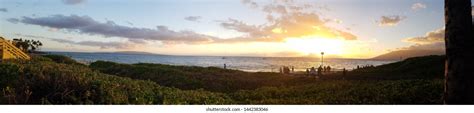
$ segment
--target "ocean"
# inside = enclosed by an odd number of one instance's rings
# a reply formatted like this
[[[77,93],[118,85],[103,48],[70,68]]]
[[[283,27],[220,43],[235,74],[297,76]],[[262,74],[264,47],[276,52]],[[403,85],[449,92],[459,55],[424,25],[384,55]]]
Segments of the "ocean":
[[[156,63],[174,65],[196,66],[207,67],[219,67],[223,68],[225,63],[228,69],[234,69],[251,72],[278,72],[280,67],[285,66],[293,66],[295,69],[295,71],[304,71],[308,68],[315,67],[321,65],[321,58],[301,57],[253,57],[231,56],[178,56],[168,55],[146,54],[115,53],[96,53],[74,52],[47,52],[51,54],[63,55],[68,56],[80,62],[86,63],[91,63],[99,60],[130,64],[139,63]],[[343,68],[350,70],[355,68],[359,65],[360,66],[373,65],[375,66],[395,62],[395,61],[372,60],[368,59],[347,59],[333,58],[324,59],[323,66],[329,66],[335,70],[339,70]]]

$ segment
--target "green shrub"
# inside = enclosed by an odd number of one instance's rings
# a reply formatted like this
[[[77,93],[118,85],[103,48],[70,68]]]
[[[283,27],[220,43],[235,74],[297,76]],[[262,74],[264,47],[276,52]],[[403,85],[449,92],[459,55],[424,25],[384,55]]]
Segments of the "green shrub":
[[[442,80],[395,80],[369,81],[347,80],[332,80],[298,86],[282,87],[264,87],[254,90],[244,90],[231,94],[231,96],[237,103],[244,104],[442,104],[443,84]]]
[[[354,70],[353,73],[358,74],[365,75],[364,77],[370,77],[366,75],[373,75],[375,72],[376,78],[387,79],[444,79],[444,72],[445,56],[432,55],[430,56],[426,56],[409,58],[402,61],[383,65],[371,68],[366,68]],[[375,76],[370,76],[373,77]]]
[[[191,90],[202,89],[215,92],[222,92],[226,93],[233,92],[240,90],[250,90],[265,86],[280,86],[292,84],[298,84],[304,82],[294,82],[294,80],[299,78],[284,76],[278,73],[261,72],[257,73],[252,73],[235,70],[221,69],[222,68],[210,67],[184,66],[178,66],[159,64],[140,63],[138,64],[122,64],[104,61],[98,61],[90,64],[89,67],[104,73],[125,77],[134,78],[132,79],[150,80],[164,86],[175,87],[180,89]]]
[[[30,62],[15,64],[1,64],[0,72],[3,75],[11,75],[18,83],[3,89],[8,92],[0,98],[0,103],[19,104],[217,104],[230,103],[230,99],[224,95],[201,90],[197,91],[184,91],[174,88],[163,87],[151,81],[139,80],[135,80],[101,73],[90,69],[86,66],[52,62],[47,60],[33,60]],[[34,58],[37,59],[44,59],[42,58]]]
[[[66,56],[61,55],[57,55],[49,54],[47,55],[41,55],[44,57],[38,57],[35,59],[41,59],[48,58],[57,63],[72,64],[81,64],[77,62],[71,58]]]
[[[5,88],[5,87],[14,85],[18,79],[18,74],[19,76],[20,71],[19,67],[15,64],[9,63],[1,63],[0,66],[0,88]]]

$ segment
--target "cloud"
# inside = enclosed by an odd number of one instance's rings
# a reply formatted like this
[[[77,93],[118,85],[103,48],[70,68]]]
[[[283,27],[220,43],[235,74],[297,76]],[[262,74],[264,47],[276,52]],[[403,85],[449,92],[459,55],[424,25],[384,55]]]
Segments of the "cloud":
[[[104,23],[96,21],[88,16],[82,16],[72,15],[68,16],[60,15],[53,15],[46,17],[27,17],[25,16],[18,20],[18,22],[31,25],[36,25],[46,27],[59,29],[63,29],[70,32],[75,32],[84,34],[95,35],[101,35],[107,37],[119,37],[126,38],[130,40],[142,40],[157,41],[161,41],[165,43],[188,43],[192,44],[199,43],[206,43],[211,42],[215,37],[205,35],[196,33],[192,31],[174,31],[169,29],[165,26],[157,26],[156,29],[144,28],[130,27],[116,24],[112,21],[108,21]],[[12,20],[17,20],[13,18]]]
[[[8,12],[8,9],[4,8],[0,8],[0,12]]]
[[[418,10],[427,8],[426,4],[422,3],[414,3],[411,8],[413,11],[417,11]]]
[[[20,20],[16,18],[10,18],[5,20],[7,20],[7,21],[12,23],[17,24]]]
[[[427,32],[424,36],[415,37],[411,37],[403,39],[401,40],[404,42],[412,43],[413,44],[407,47],[397,48],[400,50],[426,50],[443,51],[445,50],[445,46],[444,39],[445,35],[445,30],[444,28],[440,28],[432,31]]]
[[[415,37],[411,37],[403,39],[401,40],[404,42],[411,43],[413,44],[407,47],[398,48],[398,49],[407,50],[428,50],[443,51],[444,53],[445,47],[445,28],[440,28],[435,30],[427,32],[424,36]],[[474,18],[472,24],[474,27]]]
[[[63,3],[67,5],[74,5],[82,3],[86,1],[87,0],[62,0]]]
[[[224,28],[234,30],[239,32],[248,33],[250,36],[255,37],[261,37],[266,35],[268,33],[263,30],[265,26],[250,25],[238,20],[229,18],[228,20],[224,21],[221,22],[220,25],[221,26]]]
[[[394,16],[383,16],[379,19],[381,20],[376,21],[379,23],[379,26],[395,26],[399,24],[402,20],[406,19],[406,17],[397,15],[392,15]]]
[[[64,43],[68,44],[77,45],[87,46],[100,47],[102,49],[108,49],[112,48],[119,49],[130,49],[135,47],[135,44],[128,43],[124,42],[108,42],[90,41],[82,41],[76,42],[71,40],[63,39],[51,39],[49,40],[55,41],[60,43]]]
[[[37,39],[44,39],[53,41],[61,43],[69,44],[74,45],[79,45],[86,46],[99,47],[102,49],[107,49],[111,48],[120,49],[130,49],[135,47],[136,45],[136,43],[130,42],[108,42],[90,41],[78,41],[78,42],[66,39],[55,38],[51,38],[42,36],[33,35],[29,35],[17,33],[15,35],[19,37],[27,37]]]
[[[47,37],[33,35],[29,35],[18,33],[14,34],[19,37],[26,37],[38,39],[51,39],[49,38],[45,38]]]
[[[217,21],[221,27],[243,33],[245,35],[225,39],[208,35],[202,34],[187,30],[179,31],[172,30],[165,26],[158,26],[155,28],[143,28],[119,25],[112,21],[107,20],[104,22],[97,21],[86,15],[82,16],[74,15],[54,15],[42,17],[30,16],[24,16],[20,18],[11,18],[7,20],[12,23],[21,23],[29,25],[35,25],[45,27],[56,30],[65,32],[92,35],[97,35],[107,37],[118,37],[125,38],[132,42],[155,41],[159,41],[163,44],[175,44],[179,43],[190,44],[228,43],[263,42],[283,42],[288,38],[314,37],[325,38],[338,38],[348,40],[356,40],[357,36],[351,33],[350,31],[333,28],[327,25],[327,19],[323,18],[314,10],[319,9],[311,4],[297,4],[290,0],[276,0],[269,4],[264,4],[260,5],[251,0],[242,0],[241,2],[261,11],[266,15],[267,22],[255,25],[246,23],[246,22],[231,18]],[[202,18],[199,16],[189,16],[184,19],[191,21],[198,21]]]
[[[241,0],[242,3],[251,7],[252,8],[258,8],[259,7],[257,3],[251,0]]]
[[[436,42],[438,43],[424,44],[417,44],[411,45],[407,47],[399,48],[401,50],[425,50],[440,51],[444,51],[445,49],[445,43],[443,42]]]
[[[263,7],[263,11],[268,12],[266,13],[271,13],[276,12],[274,13],[284,14],[288,13],[287,9],[288,8],[282,5],[267,5]]]
[[[309,4],[297,4],[290,0],[276,0],[269,4],[260,5],[250,0],[243,0],[242,3],[246,4],[255,3],[255,6],[262,6],[259,10],[263,12],[266,16],[267,22],[263,24],[257,25],[252,25],[236,19],[230,18],[226,20],[218,21],[223,28],[240,32],[245,34],[244,36],[238,37],[231,39],[225,40],[221,40],[227,42],[250,41],[279,42],[283,41],[287,38],[298,38],[308,36],[314,37],[329,38],[342,38],[348,40],[356,40],[357,36],[349,32],[337,29],[331,27],[326,25],[326,20],[316,13],[313,8],[317,8]]]
[[[200,22],[200,19],[203,17],[199,16],[190,16],[183,18],[188,21],[196,22]]]
[[[133,26],[134,24],[133,23],[129,21],[125,21],[125,23],[127,23],[129,25]]]
[[[425,36],[416,37],[412,37],[401,40],[404,42],[407,42],[411,43],[424,45],[425,44],[429,44],[441,42],[444,42],[445,32],[444,28],[440,29],[439,29],[432,31],[426,33]]]

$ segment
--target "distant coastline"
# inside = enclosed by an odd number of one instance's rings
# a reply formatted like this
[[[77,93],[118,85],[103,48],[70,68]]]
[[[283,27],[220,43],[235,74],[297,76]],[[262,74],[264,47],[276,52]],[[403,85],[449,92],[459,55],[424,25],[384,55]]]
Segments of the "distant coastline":
[[[321,63],[320,58],[306,57],[258,57],[236,56],[189,56],[171,55],[167,55],[139,52],[47,52],[50,54],[54,54],[67,56],[72,58],[78,61],[87,63],[94,62],[99,60],[108,61],[131,64],[138,63],[157,63],[173,65],[195,66],[208,67],[223,67],[225,63],[230,69],[234,69],[251,72],[278,72],[279,68],[283,66],[294,66],[296,71],[304,71],[308,68],[314,67],[318,67]],[[334,69],[354,69],[358,66],[375,65],[375,66],[389,63],[394,62],[394,60],[383,60],[361,59],[326,58],[324,63],[326,66],[330,66]]]
[[[388,53],[384,54],[371,58],[373,60],[401,60],[413,57],[427,56],[430,55],[444,55],[445,53],[445,51],[443,50],[395,50],[397,51],[392,51]]]

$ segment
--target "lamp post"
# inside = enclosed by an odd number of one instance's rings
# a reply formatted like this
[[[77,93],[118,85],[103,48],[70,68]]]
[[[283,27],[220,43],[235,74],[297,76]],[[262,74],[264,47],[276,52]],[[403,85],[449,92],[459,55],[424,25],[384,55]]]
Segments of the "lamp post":
[[[322,67],[324,62],[323,59],[324,52],[321,52],[321,65]]]

